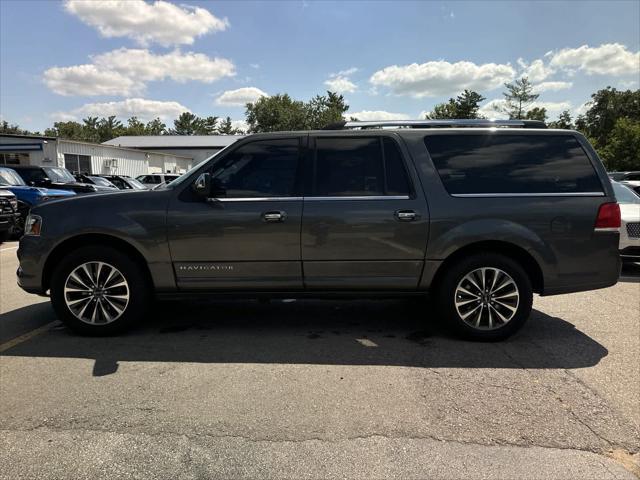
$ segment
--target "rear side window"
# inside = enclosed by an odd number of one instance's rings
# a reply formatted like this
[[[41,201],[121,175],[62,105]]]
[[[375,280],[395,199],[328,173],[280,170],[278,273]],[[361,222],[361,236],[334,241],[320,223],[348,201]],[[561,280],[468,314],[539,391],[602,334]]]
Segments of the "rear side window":
[[[400,150],[395,142],[388,138],[375,137],[341,138],[321,138],[316,138],[315,183],[313,196],[364,196],[409,195],[410,189]]]
[[[575,137],[568,135],[474,135],[427,135],[424,140],[431,157],[447,191],[451,194],[511,194],[602,192],[602,185],[589,159]]]

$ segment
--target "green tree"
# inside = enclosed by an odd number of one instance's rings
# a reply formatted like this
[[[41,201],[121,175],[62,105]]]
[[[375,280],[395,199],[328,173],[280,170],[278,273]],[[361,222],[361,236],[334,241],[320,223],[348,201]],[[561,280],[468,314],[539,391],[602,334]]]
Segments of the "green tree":
[[[306,116],[305,128],[312,129],[321,129],[330,124],[342,121],[344,113],[348,110],[349,106],[346,104],[343,96],[327,90],[327,95],[317,95],[305,104]]]
[[[125,135],[134,136],[146,135],[146,125],[135,116],[132,117],[127,120],[127,126],[125,130]]]
[[[228,115],[224,120],[221,121],[219,127],[218,125],[217,133],[221,135],[235,135],[245,133],[240,129],[234,127],[231,119]]]
[[[210,116],[205,118],[199,118],[197,122],[197,126],[194,135],[214,135],[217,130],[218,116]]]
[[[125,134],[125,128],[120,120],[117,119],[115,115],[113,115],[106,118],[103,118],[98,121],[96,126],[97,130],[97,142],[102,143],[117,137]]]
[[[531,120],[546,121],[547,117],[546,108],[535,107],[529,110],[528,110],[525,116],[525,119]]]
[[[23,135],[28,135],[32,133],[27,130],[22,129],[16,124],[10,124],[8,121],[4,120],[0,124],[0,133],[8,134]]]
[[[156,118],[148,122],[145,127],[145,135],[162,135],[166,134],[166,124],[160,120],[157,116]]]
[[[501,112],[508,114],[510,119],[524,119],[526,115],[527,107],[531,105],[534,101],[538,99],[539,94],[533,94],[533,86],[529,81],[527,77],[523,77],[512,83],[505,83],[504,85],[507,91],[503,93],[505,101],[505,105],[499,109]]]
[[[570,113],[568,110],[565,110],[559,115],[558,120],[548,123],[549,128],[562,129],[574,129],[574,127]]]
[[[67,121],[65,122],[55,122],[52,128],[47,128],[45,131],[45,135],[50,136],[54,136],[70,140],[84,141],[86,132],[84,125],[76,121]]]
[[[448,102],[435,105],[433,111],[426,115],[427,119],[478,119],[479,103],[485,100],[485,97],[474,91],[465,89],[462,93],[455,98],[450,98]]]
[[[174,120],[174,128],[170,130],[170,133],[176,135],[195,135],[200,127],[201,119],[192,113],[190,112],[183,112],[178,118]]]
[[[611,171],[620,170],[640,170],[640,121],[634,120],[630,118],[623,117],[616,120],[613,128],[610,133],[606,146],[600,149],[599,153],[607,169]]]
[[[250,132],[254,133],[293,130],[303,130],[307,128],[306,119],[306,110],[304,102],[292,99],[288,94],[278,94],[267,97],[261,97],[253,103],[247,103],[245,113]]]

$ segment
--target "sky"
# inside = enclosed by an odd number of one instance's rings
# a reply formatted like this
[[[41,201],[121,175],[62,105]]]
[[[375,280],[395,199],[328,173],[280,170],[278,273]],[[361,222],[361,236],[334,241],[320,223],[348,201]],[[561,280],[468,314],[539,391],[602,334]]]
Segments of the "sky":
[[[610,85],[619,89],[640,88],[640,1],[499,1],[495,2],[381,1],[176,1],[67,1],[0,0],[0,119],[19,124],[23,128],[42,131],[56,121],[115,115],[124,120],[134,115],[145,121],[158,117],[169,123],[185,109],[201,116],[228,116],[242,124],[245,103],[266,95],[286,93],[302,101],[329,90],[341,92],[350,106],[348,114],[362,120],[420,118],[436,104],[456,96],[467,87],[485,96],[481,112],[489,117],[502,118],[493,108],[500,105],[505,82],[527,75],[540,95],[536,106],[546,107],[551,120],[566,108],[574,115],[583,112],[592,92]]]

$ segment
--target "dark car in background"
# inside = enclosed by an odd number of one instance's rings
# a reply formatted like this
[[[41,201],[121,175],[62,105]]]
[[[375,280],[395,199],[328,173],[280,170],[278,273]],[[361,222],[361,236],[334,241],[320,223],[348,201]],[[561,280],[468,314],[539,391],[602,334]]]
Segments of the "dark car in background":
[[[10,235],[13,227],[19,216],[16,196],[12,192],[0,188],[0,243],[4,242]]]
[[[32,206],[39,204],[48,200],[76,195],[74,191],[32,187],[27,185],[22,178],[13,169],[5,167],[0,167],[0,188],[11,191],[17,198],[17,209],[19,216],[16,220],[13,230],[13,235],[18,237],[22,235],[24,224],[24,220]]]
[[[146,190],[149,188],[143,184],[136,179],[123,175],[98,175],[103,178],[104,178],[121,190]]]
[[[96,193],[99,189],[97,186],[89,184],[78,182],[70,172],[64,168],[60,167],[15,165],[10,167],[19,174],[26,184],[30,186],[56,189],[69,190],[78,194],[85,193]]]
[[[93,185],[97,187],[100,191],[109,190],[115,190],[119,189],[115,185],[105,178],[98,176],[83,174],[74,174],[74,178],[79,182]]]
[[[19,249],[18,284],[29,293],[50,294],[55,313],[71,328],[84,334],[103,335],[123,330],[144,317],[153,298],[235,296],[256,298],[291,297],[351,298],[422,297],[430,291],[440,318],[465,337],[484,340],[504,339],[519,330],[530,316],[534,294],[553,295],[609,287],[618,281],[621,265],[619,254],[620,209],[602,163],[585,137],[576,131],[547,129],[537,121],[427,121],[355,122],[331,130],[267,133],[244,137],[160,190],[75,197],[46,203],[31,210]],[[428,304],[415,315],[432,318]]]

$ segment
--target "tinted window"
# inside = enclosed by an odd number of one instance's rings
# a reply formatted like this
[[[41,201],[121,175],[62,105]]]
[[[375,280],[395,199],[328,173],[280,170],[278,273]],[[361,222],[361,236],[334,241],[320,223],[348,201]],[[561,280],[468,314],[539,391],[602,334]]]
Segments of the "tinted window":
[[[410,195],[410,190],[408,178],[403,162],[401,153],[397,144],[389,138],[383,138],[386,179],[386,194],[391,195]]]
[[[46,174],[40,169],[22,169],[17,172],[24,180],[28,184],[30,181],[35,183],[43,181],[47,179]]]
[[[602,186],[588,158],[576,139],[572,136],[564,135],[506,135],[435,135],[425,137],[425,143],[447,191],[452,194],[479,193],[551,193],[602,192]]]
[[[212,176],[219,187],[226,189],[226,197],[262,197],[293,196],[299,159],[299,147],[297,139],[281,139],[275,140],[256,141],[242,146],[213,165]]]

